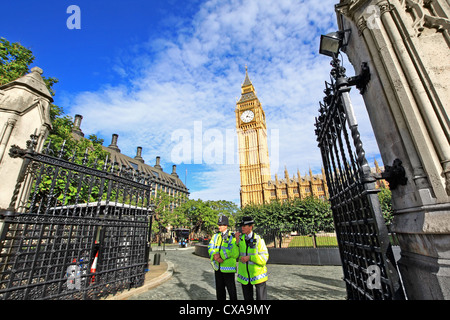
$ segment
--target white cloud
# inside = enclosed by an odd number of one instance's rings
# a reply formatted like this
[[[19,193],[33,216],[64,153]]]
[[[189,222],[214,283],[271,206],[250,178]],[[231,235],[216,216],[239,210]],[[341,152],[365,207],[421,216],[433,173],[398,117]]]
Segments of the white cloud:
[[[155,155],[160,155],[163,165],[171,163],[171,152],[176,142],[171,141],[172,133],[178,129],[186,129],[194,136],[194,121],[202,121],[202,132],[217,128],[225,136],[226,130],[235,128],[235,105],[244,77],[244,66],[248,64],[250,76],[266,114],[268,129],[279,129],[279,164],[277,172],[272,168],[272,177],[275,173],[282,174],[285,164],[291,176],[299,170],[302,175],[311,168],[320,171],[321,160],[314,133],[314,118],[317,114],[318,103],[323,97],[324,81],[329,79],[329,59],[318,55],[320,34],[336,30],[334,7],[336,0],[280,0],[276,1],[248,0],[211,0],[205,2],[190,23],[173,24],[171,30],[161,36],[122,51],[122,55],[113,68],[120,75],[131,75],[128,86],[108,86],[96,92],[84,92],[75,97],[70,108],[73,114],[78,113],[83,115],[82,131],[89,134],[94,133],[104,137],[107,146],[112,133],[119,133],[119,146],[124,154],[134,155],[137,146],[143,146],[143,155],[147,163],[153,164]],[[239,195],[239,165],[205,165],[205,170],[199,173],[194,185],[188,185],[194,198],[235,200]],[[378,152],[369,133],[370,140],[366,145],[366,150],[369,154]],[[362,120],[363,128],[367,129],[367,120]]]
[[[201,185],[201,189],[190,194],[190,199],[215,200],[225,200],[232,201],[239,205],[239,164],[234,165],[222,165],[208,166],[208,169],[198,174],[196,182]],[[238,186],[236,188],[236,181],[238,182]]]

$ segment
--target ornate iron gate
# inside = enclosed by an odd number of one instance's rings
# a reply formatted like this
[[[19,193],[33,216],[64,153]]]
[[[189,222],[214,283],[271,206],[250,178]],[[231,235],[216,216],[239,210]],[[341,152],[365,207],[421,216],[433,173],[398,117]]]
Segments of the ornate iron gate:
[[[15,146],[10,149],[10,156],[23,158],[23,164],[9,208],[0,213],[5,220],[0,240],[0,299],[96,299],[143,284],[148,258],[148,241],[151,228],[151,177],[145,176],[127,168],[119,168],[113,163],[96,161],[88,166],[88,151],[81,160],[74,156],[67,160],[64,159],[64,146],[56,157],[50,156],[50,144],[44,153],[34,152],[37,136],[32,135],[25,150]]]
[[[350,86],[355,84],[362,92],[368,79],[368,67],[363,64],[363,73],[359,76],[351,78],[346,78],[344,69],[337,58],[332,60],[331,83],[326,83],[324,100],[320,103],[319,116],[316,120],[316,132],[319,149],[320,148],[330,194],[330,199],[343,268],[344,278],[349,299],[353,300],[368,299],[405,299],[404,293],[389,239],[387,229],[382,215],[375,185],[376,177],[370,172],[349,97]],[[391,182],[391,189],[398,183],[405,183],[395,179],[388,172],[381,177]],[[352,148],[348,127],[354,144]]]

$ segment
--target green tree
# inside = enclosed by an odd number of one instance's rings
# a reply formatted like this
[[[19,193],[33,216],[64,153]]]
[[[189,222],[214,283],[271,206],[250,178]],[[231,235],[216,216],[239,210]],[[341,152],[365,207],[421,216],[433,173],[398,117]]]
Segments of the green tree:
[[[243,207],[238,214],[238,220],[245,216],[251,216],[255,222],[256,227],[262,232],[270,233],[279,239],[279,245],[281,246],[283,235],[287,232],[301,228],[303,232],[307,232],[313,235],[319,231],[325,230],[329,230],[334,228],[331,209],[329,203],[313,197],[309,197],[304,199],[296,199],[283,201],[275,200],[268,203],[256,205],[252,204]]]
[[[24,47],[19,43],[11,43],[4,38],[0,38],[0,85],[8,83],[20,77],[21,77],[29,72],[29,65],[33,62],[35,58],[30,50]]]
[[[156,220],[164,229],[171,225],[176,225],[179,223],[176,214],[175,210],[173,210],[173,204],[177,202],[177,197],[176,197],[158,189],[157,196],[151,196],[152,203],[154,206],[153,210],[154,210]]]
[[[177,213],[173,210],[173,206],[178,200],[178,198],[163,191],[157,190],[156,196],[152,196],[151,199],[153,205],[154,217],[154,222],[152,225],[152,234],[156,235],[158,243],[162,237],[162,234],[165,233],[168,227],[171,226],[177,225],[179,222],[177,217]]]
[[[109,153],[104,151],[101,144],[103,141],[92,134],[88,139],[75,139],[72,133],[73,123],[72,117],[65,115],[63,109],[57,106],[52,104],[51,107],[52,129],[50,130],[45,143],[46,152],[55,157],[60,157],[64,159],[70,159],[71,162],[99,169],[103,167]],[[100,195],[98,187],[90,188],[84,185],[80,185],[78,181],[59,179],[57,180],[53,190],[49,189],[52,183],[51,177],[44,175],[41,183],[38,187],[38,196],[43,197],[50,192],[56,194],[59,205],[64,205],[71,204],[76,198],[79,203],[98,201],[99,196],[105,199],[106,194]],[[114,197],[120,198],[120,194],[113,194]],[[126,203],[126,199],[121,198],[120,201]],[[108,190],[105,186],[104,190]]]
[[[202,233],[208,235],[212,235],[217,227],[217,223],[219,215],[226,215],[229,219],[230,226],[234,225],[236,220],[236,216],[239,210],[238,206],[231,202],[223,200],[217,201],[204,201],[200,199],[196,200],[190,199],[175,209],[174,211],[177,217],[179,224],[173,226],[182,227],[188,227],[191,231],[191,237],[193,233],[197,234]]]
[[[242,207],[238,215],[240,219],[243,216],[252,216],[256,225],[258,225],[273,229],[289,229],[295,226],[302,226],[310,232],[315,232],[333,227],[333,222],[331,210],[329,203],[312,197],[308,197],[304,199],[298,199],[283,201],[276,200],[268,203],[258,205],[252,204]]]
[[[35,58],[31,50],[23,46],[19,42],[11,43],[4,38],[0,38],[0,85],[6,84],[23,76],[30,72],[29,66],[33,62]],[[52,95],[54,95],[53,86],[58,80],[52,77],[42,77]]]
[[[393,217],[392,196],[391,190],[387,188],[380,188],[380,193],[379,191],[378,196],[382,213],[386,223],[388,226],[392,221]]]
[[[302,225],[306,232],[315,233],[324,230],[328,230],[333,228],[333,221],[330,203],[313,197],[308,197],[304,199],[294,199],[288,204],[293,209],[289,217],[293,225]]]
[[[64,114],[63,108],[50,103],[50,118],[52,123],[52,127],[45,143],[50,154],[54,156],[61,156],[66,159],[70,158],[76,163],[91,166],[96,163],[99,167],[103,165],[107,154],[101,147],[103,141],[92,134],[88,139],[75,140],[72,135],[73,119],[69,116]],[[19,43],[12,43],[4,38],[0,38],[0,85],[5,84],[25,75],[30,72],[30,65],[35,58],[31,50],[23,46]],[[88,188],[84,188],[78,189],[75,182],[67,186],[64,179],[52,180],[50,176],[43,175],[42,180],[37,187],[36,196],[42,198],[50,193],[55,195],[59,204],[68,204],[78,195],[80,199],[87,202],[97,200],[99,195],[95,190],[91,190],[91,194],[87,194]],[[56,95],[53,87],[59,80],[55,78],[42,76],[43,80],[52,96]]]
[[[230,201],[220,200],[218,201],[207,201],[206,204],[208,206],[216,213],[216,218],[220,215],[224,215],[228,217],[230,227],[234,226],[236,222],[236,215],[239,210],[238,206],[234,203]],[[216,219],[216,227],[217,225],[217,220],[219,219]]]

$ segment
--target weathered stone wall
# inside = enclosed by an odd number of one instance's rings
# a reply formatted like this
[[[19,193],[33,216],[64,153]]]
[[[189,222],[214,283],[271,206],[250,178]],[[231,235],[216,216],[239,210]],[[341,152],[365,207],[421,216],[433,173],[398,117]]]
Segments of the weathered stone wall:
[[[367,62],[370,68],[371,78],[366,91],[363,96],[384,164],[391,165],[396,158],[402,160],[409,183],[392,191],[395,214],[392,229],[398,235],[402,252],[399,266],[409,299],[450,299],[450,124],[449,120],[450,86],[450,35],[450,4],[444,0],[343,0],[335,6],[340,30],[347,30],[348,45],[344,50],[358,73],[362,62]]]

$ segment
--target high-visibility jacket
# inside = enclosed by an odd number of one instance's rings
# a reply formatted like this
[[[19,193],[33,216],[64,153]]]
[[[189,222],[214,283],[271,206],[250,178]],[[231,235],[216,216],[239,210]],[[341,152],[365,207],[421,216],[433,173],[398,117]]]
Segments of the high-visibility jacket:
[[[239,250],[236,244],[236,240],[232,233],[228,229],[226,237],[222,237],[222,233],[219,232],[215,234],[210,241],[208,247],[208,253],[210,257],[211,263],[215,271],[221,270],[220,271],[226,273],[236,272],[236,260],[239,255]],[[220,263],[214,260],[214,255],[219,253],[221,258],[225,261]]]
[[[237,281],[243,284],[252,284],[252,285],[264,282],[268,280],[267,269],[266,264],[269,257],[268,251],[264,240],[257,234],[253,233],[252,238],[248,240],[245,240],[245,234],[241,236],[239,244],[239,258]],[[240,259],[243,256],[250,256],[249,262],[242,263]]]

